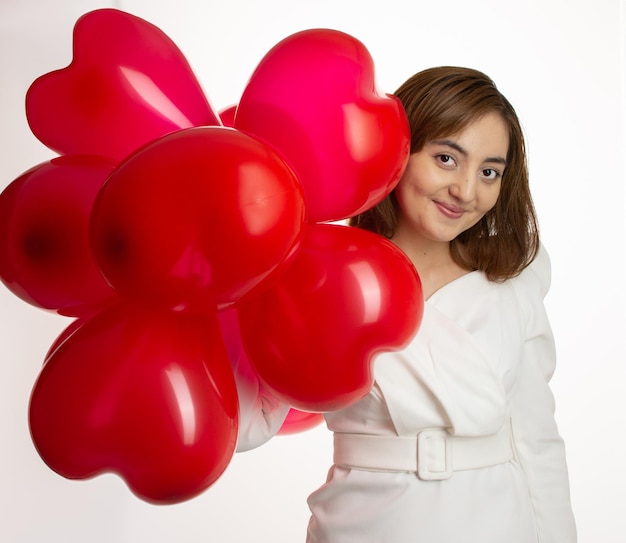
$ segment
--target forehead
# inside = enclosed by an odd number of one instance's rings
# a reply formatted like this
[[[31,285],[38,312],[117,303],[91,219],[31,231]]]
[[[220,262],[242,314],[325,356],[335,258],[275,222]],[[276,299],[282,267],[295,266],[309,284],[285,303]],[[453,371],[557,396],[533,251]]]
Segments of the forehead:
[[[476,153],[481,154],[485,152],[489,154],[506,156],[509,148],[509,126],[505,119],[498,113],[494,112],[490,112],[469,122],[461,129],[449,134],[430,139],[427,144],[433,144],[448,145],[454,147],[459,147],[462,152],[469,153]]]

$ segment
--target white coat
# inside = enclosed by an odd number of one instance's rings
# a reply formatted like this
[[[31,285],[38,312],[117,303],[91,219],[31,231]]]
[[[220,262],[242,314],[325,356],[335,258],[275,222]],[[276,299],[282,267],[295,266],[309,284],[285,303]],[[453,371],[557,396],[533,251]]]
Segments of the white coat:
[[[455,472],[447,480],[423,480],[414,472],[381,471],[332,466],[326,483],[308,498],[312,515],[307,536],[308,543],[574,543],[577,535],[570,503],[564,448],[554,420],[554,400],[548,385],[555,367],[554,341],[543,303],[550,281],[550,262],[543,248],[536,259],[520,276],[502,283],[489,282],[481,272],[472,272],[444,286],[426,301],[422,327],[405,351],[380,355],[374,364],[375,385],[368,396],[348,408],[325,415],[328,426],[334,433],[414,436],[424,429],[441,428],[456,436],[483,436],[493,434],[509,424],[512,431],[513,459],[496,465]],[[285,411],[272,406],[273,415],[265,410],[262,433],[277,429],[269,422]],[[243,427],[254,428],[248,421]]]

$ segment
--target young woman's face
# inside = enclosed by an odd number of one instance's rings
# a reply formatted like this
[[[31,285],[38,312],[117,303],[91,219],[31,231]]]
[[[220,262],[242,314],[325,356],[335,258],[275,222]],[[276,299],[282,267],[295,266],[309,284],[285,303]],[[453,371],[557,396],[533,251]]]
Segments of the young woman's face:
[[[410,156],[406,170],[396,189],[396,195],[399,206],[398,233],[414,235],[433,241],[449,242],[479,221],[495,204],[499,195],[509,144],[508,129],[502,117],[496,113],[489,113],[467,126],[463,131],[451,136],[427,142],[423,149]]]

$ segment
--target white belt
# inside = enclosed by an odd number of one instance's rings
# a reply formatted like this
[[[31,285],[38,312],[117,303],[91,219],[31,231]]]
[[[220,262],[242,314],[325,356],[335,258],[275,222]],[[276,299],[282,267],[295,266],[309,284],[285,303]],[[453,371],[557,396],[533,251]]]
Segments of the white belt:
[[[417,436],[391,436],[339,433],[334,433],[334,465],[369,471],[415,472],[421,480],[440,480],[449,479],[454,471],[477,469],[507,462],[514,458],[510,426],[508,424],[495,434],[475,437],[454,436],[444,429],[429,429],[421,431]]]

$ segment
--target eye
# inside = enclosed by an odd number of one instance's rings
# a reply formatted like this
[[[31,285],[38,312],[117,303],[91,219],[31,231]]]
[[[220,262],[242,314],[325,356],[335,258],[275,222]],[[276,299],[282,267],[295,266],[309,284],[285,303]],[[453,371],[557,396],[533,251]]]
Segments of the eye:
[[[502,175],[499,171],[492,168],[486,168],[481,171],[481,176],[485,179],[489,181],[495,181],[499,179]]]
[[[436,159],[442,164],[446,166],[453,166],[457,165],[453,157],[447,154],[438,154],[440,155],[436,155]]]

